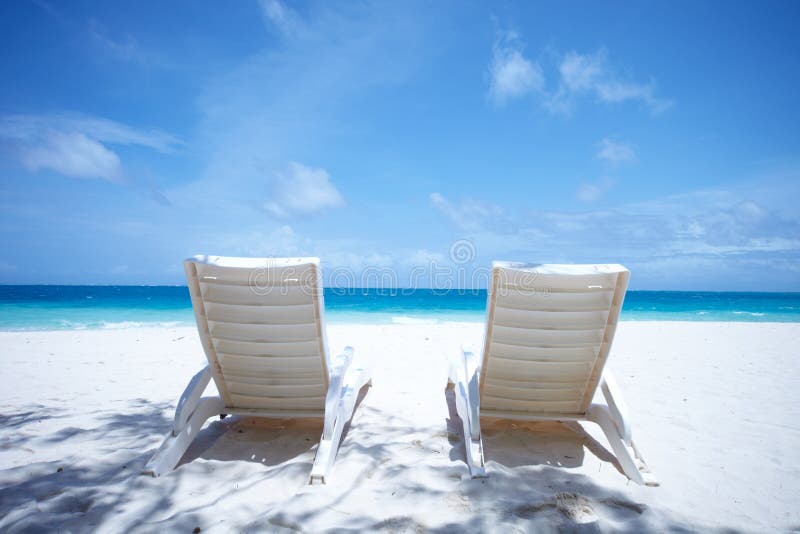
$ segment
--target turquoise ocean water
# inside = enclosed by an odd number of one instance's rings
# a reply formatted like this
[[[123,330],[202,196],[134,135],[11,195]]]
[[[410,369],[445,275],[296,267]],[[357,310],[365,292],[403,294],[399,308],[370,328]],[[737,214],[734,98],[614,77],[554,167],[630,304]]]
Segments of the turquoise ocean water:
[[[0,330],[48,330],[195,325],[187,288],[182,286],[0,286]],[[330,323],[429,323],[453,321],[484,321],[486,290],[407,290],[325,289],[326,316]],[[628,291],[623,308],[622,320],[738,321],[757,322],[800,322],[800,293],[667,292],[659,291]]]

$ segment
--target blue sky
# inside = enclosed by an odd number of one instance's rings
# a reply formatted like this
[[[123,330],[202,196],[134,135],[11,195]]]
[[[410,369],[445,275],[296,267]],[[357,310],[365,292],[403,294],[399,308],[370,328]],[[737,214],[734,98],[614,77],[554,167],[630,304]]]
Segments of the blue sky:
[[[472,271],[498,259],[543,262],[623,263],[631,269],[633,289],[800,290],[800,43],[798,2],[610,2],[297,2],[60,2],[14,0],[0,3],[0,283],[182,283],[182,258],[199,253],[254,256],[319,255],[328,274],[392,269],[399,285],[407,285],[412,273],[435,265]]]

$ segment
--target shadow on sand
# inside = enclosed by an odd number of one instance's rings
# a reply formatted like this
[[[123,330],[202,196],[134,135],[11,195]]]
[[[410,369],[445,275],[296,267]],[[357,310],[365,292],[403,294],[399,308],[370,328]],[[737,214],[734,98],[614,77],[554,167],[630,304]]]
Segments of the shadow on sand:
[[[199,458],[221,461],[248,461],[270,466],[278,465],[308,453],[313,461],[312,450],[316,449],[321,437],[323,424],[322,418],[289,419],[271,419],[242,416],[229,416],[212,422],[199,433],[179,462],[177,468]],[[369,390],[369,385],[359,391],[354,410],[354,418]],[[352,420],[347,422],[342,433],[341,443],[346,441]],[[311,470],[311,461],[307,468]]]
[[[588,450],[602,461],[611,464],[624,478],[625,476],[615,456],[590,434],[578,422],[534,421],[521,421],[492,418],[481,418],[481,428],[484,445],[485,462],[494,461],[507,467],[515,467],[544,465],[558,467],[578,467],[584,464],[584,448]],[[454,389],[448,387],[445,391],[445,398],[448,408],[449,416],[446,422],[452,448],[450,454],[452,460],[466,462],[464,447],[463,424],[456,410]]]
[[[253,462],[265,465],[264,474],[249,477],[248,485],[269,478],[287,488],[288,500],[256,506],[251,514],[226,520],[225,529],[249,532],[329,529],[332,509],[338,506],[348,511],[346,521],[338,519],[335,531],[436,532],[525,531],[537,530],[579,532],[615,531],[644,532],[657,523],[660,530],[681,532],[698,530],[598,484],[588,477],[559,467],[581,465],[585,447],[609,463],[609,454],[587,437],[562,426],[513,428],[509,422],[490,422],[485,429],[487,457],[492,463],[489,479],[466,478],[460,422],[452,406],[446,429],[432,430],[427,441],[410,439],[430,430],[370,406],[360,406],[366,392],[362,389],[355,413],[363,412],[356,429],[346,428],[337,463],[365,464],[353,479],[339,478],[335,487],[312,487],[292,496],[309,472],[321,430],[321,420],[294,420],[272,421],[233,417],[213,422],[203,429],[174,472],[155,479],[138,474],[171,425],[172,405],[136,400],[125,413],[97,412],[98,427],[82,429],[68,426],[48,433],[27,432],[38,420],[63,416],[34,405],[15,415],[4,415],[9,425],[0,429],[0,442],[5,449],[10,446],[44,450],[56,442],[69,451],[61,460],[33,462],[0,470],[0,532],[159,530],[191,532],[197,525],[206,528],[215,510],[187,500],[185,487],[197,484],[198,470],[208,470],[208,484],[232,485],[232,480],[213,480],[224,472],[210,463],[191,465],[197,458],[229,463]],[[459,520],[434,523],[415,515],[414,498],[439,503]],[[388,508],[390,516],[363,503],[376,490],[384,501],[395,498],[399,508]],[[552,446],[535,445],[537,433],[547,434]],[[92,441],[93,451],[87,455],[81,445]],[[507,432],[520,436],[516,441],[503,437]],[[397,454],[410,448],[414,454]]]

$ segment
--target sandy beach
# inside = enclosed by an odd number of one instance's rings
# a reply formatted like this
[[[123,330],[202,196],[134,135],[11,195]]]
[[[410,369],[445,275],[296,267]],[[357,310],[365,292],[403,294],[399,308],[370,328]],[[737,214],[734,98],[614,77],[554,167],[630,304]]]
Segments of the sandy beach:
[[[185,532],[270,531],[376,530],[389,532],[578,530],[599,531],[786,531],[800,528],[800,425],[797,421],[800,391],[797,357],[800,325],[772,323],[622,322],[608,365],[615,371],[632,413],[634,439],[662,485],[655,488],[633,485],[618,469],[600,431],[592,426],[483,420],[488,479],[470,479],[464,460],[463,443],[450,392],[445,390],[447,360],[462,343],[479,344],[483,331],[480,323],[385,325],[335,325],[327,327],[333,352],[349,344],[372,360],[374,385],[363,397],[343,441],[327,486],[305,485],[321,430],[321,420],[269,421],[235,417],[209,422],[175,471],[158,479],[140,475],[140,470],[168,431],[176,401],[189,379],[205,362],[195,328],[172,328],[0,333],[3,386],[0,392],[0,531],[129,532],[181,531]]]

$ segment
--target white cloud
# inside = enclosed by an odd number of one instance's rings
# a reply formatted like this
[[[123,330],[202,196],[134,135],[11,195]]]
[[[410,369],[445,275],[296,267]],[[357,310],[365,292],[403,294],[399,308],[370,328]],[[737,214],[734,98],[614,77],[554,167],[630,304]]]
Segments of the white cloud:
[[[430,194],[430,199],[435,208],[451,220],[455,225],[464,230],[468,230],[473,231],[482,229],[485,226],[492,226],[505,219],[504,218],[503,210],[498,206],[491,204],[479,202],[469,199],[463,201],[459,203],[455,204],[448,200],[439,193],[435,192]]]
[[[34,146],[26,146],[21,148],[21,158],[25,167],[32,171],[37,171],[41,169],[49,169],[70,177],[103,179],[114,182],[122,181],[123,177],[122,165],[118,156],[100,143],[80,133],[63,133],[54,131],[46,134],[40,143]]]
[[[132,36],[127,36],[122,40],[118,40],[109,36],[104,26],[96,20],[92,19],[89,22],[89,32],[94,40],[101,48],[117,58],[127,61],[137,62],[143,64],[147,63],[146,59],[139,46],[138,42]]]
[[[604,59],[602,55],[590,56],[588,55],[584,56],[571,51],[564,58],[559,67],[560,81],[567,90],[575,92],[580,91],[591,90],[600,78],[604,76]]]
[[[603,196],[604,191],[601,187],[596,184],[582,184],[578,189],[578,200],[581,200],[583,202],[595,202],[600,199],[601,196]]]
[[[264,208],[272,215],[279,218],[285,218],[295,215],[309,214],[328,208],[341,207],[345,203],[340,193],[331,182],[329,175],[325,170],[305,166],[296,162],[290,162],[285,170],[276,173],[271,181],[271,200],[264,203]]]
[[[49,169],[69,177],[102,179],[114,182],[124,181],[125,175],[119,156],[105,144],[143,146],[161,152],[170,152],[182,143],[174,136],[155,130],[143,131],[106,119],[76,114],[63,114],[47,115],[8,115],[0,118],[0,139],[13,147],[23,165],[31,171]]]
[[[511,31],[500,35],[494,45],[492,60],[489,68],[490,80],[489,94],[495,103],[501,104],[511,99],[521,97],[528,93],[541,90],[544,86],[544,79],[541,67],[524,56],[522,46],[516,34]]]
[[[445,256],[442,252],[425,249],[415,249],[417,250],[410,251],[408,255],[402,258],[403,261],[409,265],[414,266],[426,266],[432,264],[444,264],[447,260]]]
[[[100,140],[111,144],[144,146],[162,153],[171,153],[184,144],[178,138],[158,130],[139,130],[114,121],[93,117],[79,117],[81,118],[65,119],[63,123],[63,128],[74,128]]]
[[[286,34],[290,34],[298,30],[300,26],[300,19],[294,11],[279,0],[259,0],[259,5],[266,21],[270,24],[276,27],[282,32]]]
[[[604,178],[595,183],[584,183],[579,186],[577,193],[577,198],[581,201],[587,203],[592,203],[601,199],[616,183],[610,178]]]
[[[326,252],[323,255],[327,264],[333,266],[341,272],[346,270],[352,273],[358,273],[366,270],[371,271],[375,269],[387,268],[394,265],[394,259],[392,255],[384,252],[370,252],[365,250],[361,253],[353,251],[352,244],[344,250],[340,243],[338,248],[332,247],[332,243],[326,243],[318,246]],[[354,283],[350,287],[361,287],[360,284]],[[359,243],[361,249],[366,243]],[[339,285],[343,285],[340,278]]]
[[[627,83],[612,79],[598,84],[595,88],[596,94],[601,100],[612,103],[621,102],[628,100],[638,100],[642,102],[655,114],[661,113],[672,106],[673,102],[670,100],[655,97],[655,83],[652,81],[646,84],[636,83]]]
[[[599,149],[596,155],[598,158],[613,164],[617,164],[636,161],[636,156],[634,148],[629,144],[608,138],[603,138],[599,144]]]
[[[104,143],[123,145],[139,145],[164,153],[172,152],[184,143],[176,137],[159,130],[140,130],[121,123],[103,118],[73,113],[56,113],[39,115],[8,115],[0,118],[0,138],[28,142],[33,142],[44,133],[55,130],[67,133],[77,132]]]
[[[552,112],[570,112],[577,98],[584,95],[592,95],[602,102],[617,103],[628,101],[638,101],[644,104],[654,113],[659,113],[667,109],[672,105],[672,101],[655,97],[655,82],[642,83],[620,79],[607,64],[607,52],[602,49],[594,54],[580,54],[574,51],[569,52],[563,56],[558,68],[559,82],[557,91],[548,97],[545,103]]]
[[[432,24],[428,18],[399,4],[381,3],[335,5],[322,2],[303,12],[304,17],[295,35],[281,43],[268,43],[260,50],[245,57],[231,69],[209,79],[196,100],[201,114],[193,149],[203,153],[205,164],[194,181],[177,184],[164,193],[173,203],[201,209],[224,209],[229,213],[236,212],[241,225],[263,225],[265,209],[289,218],[293,212],[270,189],[280,180],[273,171],[285,169],[287,161],[310,162],[297,154],[300,146],[304,154],[338,152],[348,143],[342,133],[352,128],[351,105],[376,87],[396,86],[407,81],[421,63],[430,60],[424,52],[434,46]]]
[[[562,55],[556,54],[559,59],[555,69],[546,75],[540,64],[525,57],[519,36],[514,32],[502,32],[494,43],[492,59],[489,70],[490,78],[489,96],[497,104],[532,93],[538,94],[545,108],[554,113],[570,113],[580,97],[592,96],[601,102],[618,103],[629,101],[640,102],[653,113],[659,113],[669,108],[673,103],[669,100],[656,96],[656,84],[652,79],[646,83],[625,79],[617,75],[608,64],[606,51],[602,49],[592,54],[581,54],[572,50]],[[547,78],[554,80],[555,89],[548,89]]]
[[[211,243],[222,253],[238,256],[257,257],[272,257],[311,256],[313,247],[311,240],[296,233],[290,225],[283,224],[268,231],[261,229],[254,229],[231,231],[227,230],[221,233],[211,233],[204,236],[203,241]]]
[[[800,259],[800,217],[796,209],[787,213],[778,212],[757,199],[763,196],[758,186],[731,190],[698,191],[642,202],[621,204],[605,209],[573,211],[503,211],[502,224],[489,226],[484,219],[466,229],[460,224],[466,215],[461,206],[437,197],[434,206],[448,215],[459,237],[466,237],[474,243],[478,257],[488,259],[507,258],[549,262],[588,263],[617,262],[625,264],[637,273],[637,286],[653,288],[698,288],[733,289],[732,281],[740,280],[739,289],[765,287],[763,278],[752,274],[767,269],[784,277],[768,287],[784,287],[797,281],[796,264]],[[595,184],[585,184],[580,193],[585,201],[595,201],[612,186],[612,181],[601,181]],[[727,273],[718,279],[713,272]]]

